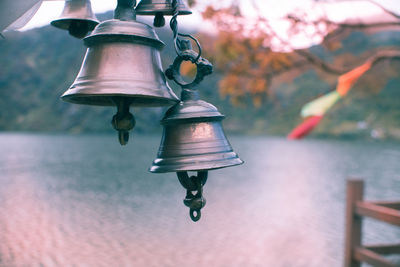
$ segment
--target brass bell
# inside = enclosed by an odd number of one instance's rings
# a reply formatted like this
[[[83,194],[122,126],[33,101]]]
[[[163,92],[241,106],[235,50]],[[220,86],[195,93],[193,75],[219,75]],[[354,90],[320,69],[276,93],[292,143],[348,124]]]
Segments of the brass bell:
[[[153,162],[150,171],[158,173],[163,172],[205,171],[243,164],[243,162],[233,150],[223,131],[222,124],[224,117],[213,105],[199,99],[197,91],[188,89],[184,89],[182,93],[182,101],[169,109],[165,115],[161,122],[164,128],[162,138],[157,157]]]
[[[63,11],[61,15],[58,19],[51,22],[51,25],[64,30],[68,30],[71,35],[77,38],[81,38],[85,37],[88,33],[94,29],[99,22],[95,16],[92,9],[90,0],[66,0]]]
[[[164,17],[165,15],[170,16],[174,15],[173,13],[174,9],[172,4],[173,0],[142,0],[135,8],[137,15],[151,15],[155,16],[154,23],[154,27],[161,27],[165,25],[165,21]],[[188,7],[184,0],[176,0],[176,6],[178,11],[178,15],[188,15],[192,13]]]
[[[129,20],[125,17],[124,20],[115,19],[106,21],[98,25],[91,35],[84,39],[84,43],[88,48],[78,76],[69,89],[62,95],[62,99],[70,103],[104,106],[117,106],[118,110],[112,121],[112,125],[119,133],[119,140],[122,146],[128,142],[128,131],[133,128],[135,123],[133,115],[129,113],[129,106],[153,107],[158,106],[171,105],[178,102],[178,98],[168,86],[161,66],[160,51],[165,44],[158,37],[152,27],[134,20]],[[127,13],[120,9],[117,13],[126,17]]]
[[[223,131],[222,124],[224,117],[215,106],[199,99],[197,91],[186,88],[182,90],[181,102],[175,105],[168,110],[161,122],[164,127],[163,134],[157,157],[150,168],[150,172],[160,173],[167,172],[176,172],[180,183],[186,190],[186,196],[183,202],[189,209],[190,218],[195,222],[199,220],[201,216],[201,209],[206,205],[206,200],[203,196],[203,187],[207,180],[209,170],[239,165],[244,163],[233,150]],[[188,171],[197,171],[197,176],[189,176]]]
[[[160,173],[167,172],[176,172],[180,183],[186,190],[186,196],[183,202],[189,209],[190,218],[195,222],[201,218],[201,210],[206,204],[206,200],[203,196],[203,187],[207,180],[209,170],[239,165],[244,163],[233,150],[223,131],[222,124],[224,117],[215,106],[199,99],[198,87],[203,78],[213,72],[213,66],[209,61],[201,57],[201,48],[196,38],[186,34],[185,36],[195,41],[199,49],[199,53],[194,51],[189,40],[175,38],[175,45],[180,51],[174,61],[165,72],[168,79],[174,80],[182,88],[181,101],[168,110],[161,122],[163,126],[163,134],[157,157],[148,171]],[[190,82],[186,82],[180,72],[182,61],[189,61],[196,65],[197,72],[195,78]],[[189,176],[188,171],[197,171],[197,176]]]

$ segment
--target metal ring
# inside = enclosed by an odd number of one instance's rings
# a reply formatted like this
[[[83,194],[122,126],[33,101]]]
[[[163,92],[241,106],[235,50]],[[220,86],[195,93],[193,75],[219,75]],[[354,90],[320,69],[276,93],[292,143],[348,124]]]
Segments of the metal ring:
[[[168,79],[172,79],[179,85],[183,88],[192,88],[197,85],[203,80],[205,76],[212,73],[212,64],[207,60],[203,58],[198,58],[198,53],[192,50],[186,50],[179,54],[175,59],[173,63],[166,71],[166,75]],[[191,82],[185,82],[182,77],[180,73],[180,67],[183,61],[189,61],[196,65],[197,71],[195,79]]]
[[[197,222],[199,219],[200,221],[201,215],[201,211],[199,210],[190,209],[189,215],[190,213],[190,219],[191,217],[192,221]],[[196,212],[196,215],[193,214]]]

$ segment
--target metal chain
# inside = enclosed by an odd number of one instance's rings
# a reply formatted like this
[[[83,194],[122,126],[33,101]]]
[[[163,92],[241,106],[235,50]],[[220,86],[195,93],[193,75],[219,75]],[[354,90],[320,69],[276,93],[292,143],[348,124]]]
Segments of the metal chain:
[[[191,39],[195,42],[197,46],[199,51],[196,59],[194,63],[195,63],[200,59],[202,52],[201,46],[198,40],[194,37],[192,35],[179,33],[178,30],[178,25],[177,18],[179,14],[178,4],[178,0],[172,0],[172,11],[173,15],[170,21],[170,27],[173,33],[174,45],[176,53],[178,56],[182,56],[182,50],[187,46],[181,45],[181,41],[178,36],[183,37],[189,38]]]
[[[201,210],[206,204],[206,200],[203,196],[203,187],[207,181],[208,171],[199,171],[197,176],[189,176],[187,172],[178,172],[177,175],[180,182],[183,187],[187,190],[185,199],[183,201],[186,206],[190,208],[189,214],[191,219],[196,222],[200,219],[201,215]],[[193,192],[197,192],[194,195]]]
[[[167,78],[173,80],[182,87],[182,92],[181,101],[184,97],[184,92],[188,92],[195,89],[203,79],[206,76],[212,73],[212,64],[207,60],[201,57],[202,51],[199,41],[194,37],[192,35],[179,33],[177,18],[179,14],[178,4],[178,0],[172,0],[172,11],[173,15],[170,21],[170,27],[173,33],[174,46],[177,56],[173,63],[165,72]],[[183,202],[190,210],[189,214],[191,219],[196,222],[201,218],[201,210],[206,204],[206,200],[203,196],[203,187],[207,180],[208,175],[208,171],[198,171],[196,176],[189,176],[187,171],[176,172],[181,185],[186,189],[186,196]],[[189,83],[184,81],[180,73],[180,66],[183,61],[189,61],[196,65],[197,69],[197,73],[195,79]],[[194,51],[189,40],[181,38],[180,37],[188,38],[194,41],[198,48],[198,52]]]
[[[206,76],[212,73],[213,68],[211,63],[206,59],[201,57],[202,51],[199,41],[194,37],[192,35],[179,33],[178,30],[178,25],[177,18],[179,14],[178,4],[178,0],[171,0],[172,4],[173,16],[170,22],[170,27],[173,33],[174,46],[177,56],[172,64],[168,68],[165,72],[167,78],[174,81],[184,89],[196,89],[196,88],[204,78]],[[196,77],[193,81],[189,82],[185,82],[180,72],[180,67],[183,61],[189,61],[196,65],[197,71]],[[193,40],[196,44],[198,48],[198,52],[194,51],[192,47],[191,43],[189,39]]]

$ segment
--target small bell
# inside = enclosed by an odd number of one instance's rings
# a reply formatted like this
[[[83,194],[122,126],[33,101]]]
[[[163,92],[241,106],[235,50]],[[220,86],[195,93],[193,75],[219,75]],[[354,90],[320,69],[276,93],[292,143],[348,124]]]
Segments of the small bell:
[[[157,157],[154,161],[150,169],[151,172],[170,172],[193,171],[205,171],[243,164],[243,162],[233,150],[223,131],[222,124],[224,117],[213,105],[199,99],[197,91],[184,89],[182,93],[182,101],[169,109],[165,115],[161,122],[164,128],[162,138]]]
[[[207,180],[208,172],[210,170],[239,165],[244,163],[233,150],[224,133],[222,126],[223,115],[212,105],[199,99],[198,87],[204,77],[212,73],[213,67],[209,61],[201,57],[201,48],[197,39],[190,35],[185,36],[195,41],[199,49],[199,53],[193,51],[189,40],[176,38],[175,45],[180,51],[172,64],[166,71],[167,78],[173,80],[182,87],[181,101],[168,110],[161,122],[163,126],[163,134],[157,157],[148,171],[157,173],[170,172],[176,172],[181,185],[187,190],[184,203],[190,210],[190,216],[193,221],[198,221],[201,216],[201,210],[207,202],[203,196],[203,187]],[[180,72],[182,61],[189,61],[196,65],[197,72],[195,77],[190,83],[184,80]],[[197,176],[189,176],[188,171],[197,171]],[[177,22],[175,22],[175,34],[177,34]]]
[[[165,25],[165,21],[164,16],[170,16],[174,15],[174,10],[172,4],[173,0],[142,0],[135,9],[138,15],[150,15],[155,16],[154,23],[154,27],[161,27]],[[178,15],[188,15],[192,13],[188,7],[184,0],[176,0],[176,7],[178,11]]]
[[[89,32],[93,30],[99,22],[95,16],[92,9],[90,0],[66,0],[63,11],[61,15],[58,19],[51,22],[51,25],[64,30],[68,30],[70,34],[75,37],[80,39],[86,36]]]
[[[85,44],[88,48],[78,76],[72,85],[62,96],[63,100],[71,103],[104,106],[117,106],[118,110],[112,121],[112,126],[118,131],[120,144],[124,145],[128,142],[129,132],[135,125],[134,117],[129,111],[130,106],[152,107],[170,105],[178,102],[178,98],[168,86],[161,67],[160,51],[164,45],[159,39],[152,27],[134,20],[133,9],[127,9],[119,6],[116,11],[123,20],[115,19],[102,22],[89,36],[84,39]]]
[[[150,168],[150,172],[160,173],[167,172],[176,172],[181,185],[187,190],[184,203],[190,210],[190,216],[193,221],[198,221],[201,216],[201,210],[207,202],[203,196],[203,187],[207,179],[208,171],[221,168],[239,165],[244,163],[233,150],[223,131],[222,124],[224,117],[213,105],[199,99],[197,91],[188,89],[183,89],[181,99],[182,101],[169,109],[165,115],[161,122],[164,127],[163,134],[157,157]],[[197,171],[197,176],[189,176],[187,171]]]

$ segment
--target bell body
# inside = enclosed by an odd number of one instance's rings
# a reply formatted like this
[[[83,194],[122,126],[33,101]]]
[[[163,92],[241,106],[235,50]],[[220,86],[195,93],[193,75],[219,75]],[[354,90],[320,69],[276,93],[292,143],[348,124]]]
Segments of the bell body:
[[[172,0],[141,0],[135,9],[136,10],[136,14],[141,15],[155,15],[158,13],[160,13],[164,15],[173,15],[173,13]],[[191,11],[183,0],[178,0],[177,3],[177,8],[179,12],[178,14],[181,15],[187,15],[192,13]]]
[[[64,30],[69,30],[70,34],[78,38],[82,38],[87,35],[88,32],[93,30],[99,22],[95,16],[92,9],[90,0],[66,0],[64,8],[60,18],[51,22],[51,25]]]
[[[68,90],[62,95],[62,99],[69,102],[81,104],[107,106],[116,105],[116,99],[123,99],[131,106],[157,106],[170,105],[176,103],[178,99],[166,83],[161,64],[160,51],[164,45],[158,38],[152,27],[145,24],[134,21],[109,20],[100,24],[91,35],[83,39],[88,47],[84,60],[77,78]]]
[[[154,161],[150,169],[151,172],[169,172],[192,171],[202,171],[215,169],[238,165],[244,163],[233,150],[224,133],[222,126],[222,121],[224,117],[213,105],[201,100],[190,100],[183,101],[170,108],[161,122],[164,126],[163,135],[157,157]]]

